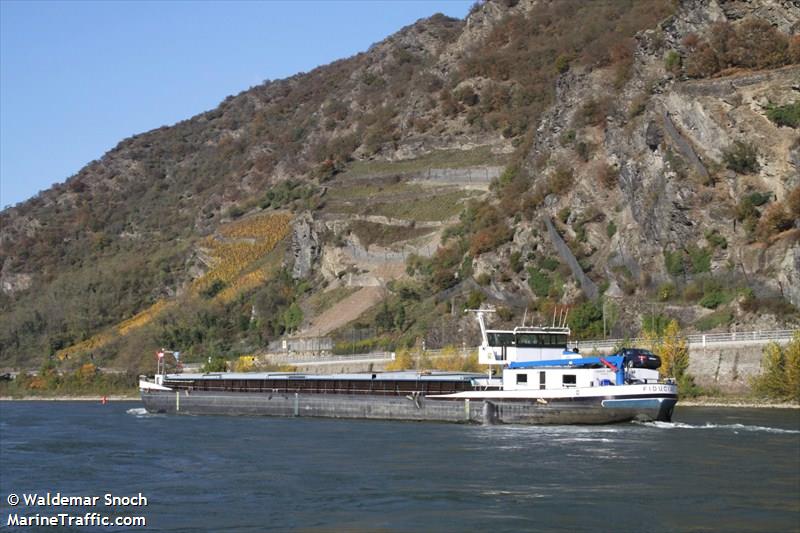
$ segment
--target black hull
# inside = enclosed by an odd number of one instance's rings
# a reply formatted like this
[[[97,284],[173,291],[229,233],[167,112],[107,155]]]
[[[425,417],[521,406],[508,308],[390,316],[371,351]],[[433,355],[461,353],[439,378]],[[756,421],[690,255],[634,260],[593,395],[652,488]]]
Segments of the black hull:
[[[142,400],[148,412],[165,414],[307,417],[449,422],[454,423],[484,423],[548,425],[581,424],[605,424],[641,420],[656,420],[669,421],[677,398],[651,398],[648,405],[626,406],[622,405],[604,406],[610,398],[587,398],[579,400],[551,401],[545,404],[534,400],[476,400],[434,399],[417,396],[386,396],[329,394],[180,391],[142,391]]]

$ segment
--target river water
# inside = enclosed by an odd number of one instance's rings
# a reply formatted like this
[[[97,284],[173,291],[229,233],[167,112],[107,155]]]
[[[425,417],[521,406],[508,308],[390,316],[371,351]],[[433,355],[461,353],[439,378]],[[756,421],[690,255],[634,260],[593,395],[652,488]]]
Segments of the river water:
[[[0,402],[0,530],[55,530],[8,526],[9,516],[99,513],[104,516],[144,516],[147,528],[74,526],[71,531],[168,531],[172,532],[263,531],[566,531],[664,532],[683,531],[800,531],[800,410],[677,407],[674,423],[629,424],[594,427],[461,426],[448,424],[304,419],[169,416],[146,414],[138,402]],[[69,496],[98,496],[97,505],[59,506],[8,505],[9,496],[51,492]],[[147,499],[147,506],[104,506],[105,494],[129,496],[141,494]]]

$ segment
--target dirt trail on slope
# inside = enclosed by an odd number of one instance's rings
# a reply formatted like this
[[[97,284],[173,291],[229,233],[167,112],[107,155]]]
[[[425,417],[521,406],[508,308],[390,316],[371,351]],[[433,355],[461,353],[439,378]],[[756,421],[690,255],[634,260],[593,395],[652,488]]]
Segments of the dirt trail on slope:
[[[364,287],[331,307],[313,319],[312,323],[299,334],[299,336],[323,336],[340,327],[356,319],[367,310],[382,300],[384,288],[376,286]]]

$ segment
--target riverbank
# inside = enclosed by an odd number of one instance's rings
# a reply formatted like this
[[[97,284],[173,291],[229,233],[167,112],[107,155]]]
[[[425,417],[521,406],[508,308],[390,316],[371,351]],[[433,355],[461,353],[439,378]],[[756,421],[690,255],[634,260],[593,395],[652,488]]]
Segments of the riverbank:
[[[800,404],[791,402],[778,402],[766,400],[757,400],[752,398],[732,397],[699,397],[688,399],[679,399],[678,407],[728,407],[751,408],[799,409],[800,409]]]

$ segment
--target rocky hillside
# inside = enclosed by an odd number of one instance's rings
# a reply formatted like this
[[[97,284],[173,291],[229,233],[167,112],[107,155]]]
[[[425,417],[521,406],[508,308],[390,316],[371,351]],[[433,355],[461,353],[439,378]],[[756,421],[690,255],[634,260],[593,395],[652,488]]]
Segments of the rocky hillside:
[[[487,301],[496,305],[501,322],[546,321],[555,304],[571,306],[570,322],[578,336],[590,337],[607,333],[623,336],[658,327],[670,316],[694,330],[769,329],[798,323],[800,300],[800,36],[800,8],[789,0],[605,2],[507,0],[478,3],[464,21],[436,15],[403,29],[359,55],[286,79],[254,87],[189,120],[127,139],[67,181],[0,213],[0,365],[32,367],[51,357],[71,366],[89,359],[104,365],[148,369],[152,351],[161,345],[183,350],[188,360],[262,352],[289,336],[331,335],[352,341],[357,333],[363,346],[476,342],[461,310]]]

